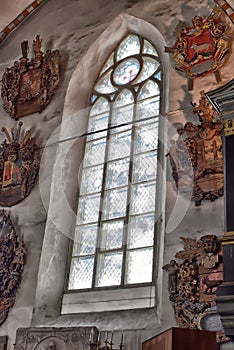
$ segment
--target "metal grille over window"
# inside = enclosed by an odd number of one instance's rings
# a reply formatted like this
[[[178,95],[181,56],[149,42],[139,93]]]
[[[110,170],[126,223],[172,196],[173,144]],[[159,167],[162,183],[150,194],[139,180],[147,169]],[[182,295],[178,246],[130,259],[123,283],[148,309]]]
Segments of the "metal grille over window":
[[[159,114],[160,110],[161,76],[161,64],[156,48],[147,40],[137,35],[130,34],[120,42],[114,51],[107,59],[93,87],[85,151],[79,189],[79,198],[76,227],[70,267],[68,290],[95,289],[101,287],[121,287],[148,283],[152,283],[155,236],[156,190]]]

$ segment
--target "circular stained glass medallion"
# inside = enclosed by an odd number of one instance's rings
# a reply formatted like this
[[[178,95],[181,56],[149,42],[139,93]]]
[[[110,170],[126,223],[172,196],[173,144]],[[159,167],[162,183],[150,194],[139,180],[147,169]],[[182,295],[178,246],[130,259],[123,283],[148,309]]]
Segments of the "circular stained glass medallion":
[[[120,85],[124,85],[134,80],[138,74],[140,70],[140,62],[135,58],[131,58],[123,61],[117,66],[113,73],[113,79],[116,84]]]

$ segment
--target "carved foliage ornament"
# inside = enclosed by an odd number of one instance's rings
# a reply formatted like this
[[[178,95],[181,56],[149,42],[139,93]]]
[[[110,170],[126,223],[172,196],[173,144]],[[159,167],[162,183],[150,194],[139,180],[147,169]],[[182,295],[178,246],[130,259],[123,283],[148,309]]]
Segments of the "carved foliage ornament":
[[[5,134],[7,138],[0,146],[0,205],[9,207],[18,203],[24,199],[30,192],[36,180],[39,171],[40,161],[39,147],[36,144],[36,139],[31,137],[31,129],[25,132],[24,136],[21,136],[21,128],[23,123],[19,122],[17,130],[11,129],[11,137],[6,128],[2,128],[2,130]]]
[[[198,16],[193,17],[192,21],[192,25],[180,21],[175,30],[175,34],[177,38],[172,48],[166,47],[166,52],[172,53],[176,70],[184,74],[189,78],[195,78],[206,74],[210,72],[214,72],[223,65],[225,57],[229,49],[229,43],[230,35],[228,26],[221,17],[222,11],[216,6],[210,15],[205,18]]]
[[[213,331],[217,331],[217,341],[221,342],[230,340],[225,338],[223,331],[222,326],[217,310],[216,304],[214,300],[217,287],[222,283],[223,277],[223,270],[221,246],[217,235],[208,234],[201,237],[199,241],[193,239],[180,237],[184,243],[184,249],[178,252],[175,256],[176,260],[172,260],[162,268],[168,271],[168,288],[170,299],[173,305],[176,319],[178,326],[183,328],[200,329]]]
[[[34,56],[30,61],[28,58],[29,47],[27,41],[21,42],[22,56],[19,61],[15,61],[13,66],[10,68],[6,68],[2,78],[2,83],[1,94],[4,108],[11,117],[15,119],[37,112],[42,112],[47,105],[49,104],[57,89],[60,81],[60,54],[58,50],[53,51],[49,50],[44,54],[41,50],[41,45],[42,41],[38,34],[33,42],[33,48]]]
[[[202,200],[205,199],[213,201],[223,195],[223,184],[224,178],[223,171],[222,134],[223,125],[219,120],[215,120],[215,112],[206,99],[204,91],[200,91],[201,97],[198,105],[192,102],[193,108],[193,112],[198,115],[200,124],[194,124],[191,122],[187,122],[184,127],[177,130],[179,136],[177,140],[171,140],[171,148],[168,154],[172,169],[172,174],[177,188],[179,192],[194,200],[196,205],[200,205]]]
[[[9,311],[13,306],[15,301],[16,293],[21,281],[24,266],[25,262],[26,251],[24,246],[24,242],[20,239],[16,232],[9,215],[6,215],[3,209],[0,213],[0,326],[6,319]]]

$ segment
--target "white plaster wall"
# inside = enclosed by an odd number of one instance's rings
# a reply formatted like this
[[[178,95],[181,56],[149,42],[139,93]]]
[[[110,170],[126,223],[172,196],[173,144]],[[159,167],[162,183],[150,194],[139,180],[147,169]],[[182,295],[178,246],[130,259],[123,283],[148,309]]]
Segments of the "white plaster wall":
[[[60,49],[63,59],[63,78],[60,89],[52,103],[40,114],[36,114],[22,118],[25,128],[32,127],[41,145],[51,144],[61,136],[59,132],[61,120],[68,114],[76,113],[77,100],[81,101],[82,108],[87,106],[86,93],[80,95],[80,91],[86,91],[88,87],[87,78],[90,72],[78,64],[88,49],[120,13],[125,13],[150,23],[160,31],[169,47],[174,41],[173,31],[179,19],[189,21],[195,14],[208,15],[214,5],[213,0],[179,0],[175,2],[168,0],[143,0],[139,1],[129,0],[110,1],[104,0],[47,0],[47,3],[30,17],[0,45],[0,75],[20,57],[20,43],[24,40],[31,42],[38,33],[43,39],[44,49]],[[68,239],[58,232],[65,227],[69,233],[72,228],[72,221],[58,220],[63,226],[55,229],[51,220],[46,221],[48,208],[50,202],[50,215],[54,219],[62,216],[63,208],[54,200],[54,193],[62,189],[53,177],[54,185],[50,199],[50,188],[54,163],[56,155],[61,155],[64,151],[56,146],[46,147],[46,156],[42,159],[40,180],[30,195],[24,201],[10,209],[11,215],[28,247],[28,256],[20,289],[17,295],[15,306],[11,311],[5,324],[0,327],[0,335],[9,335],[9,349],[11,349],[17,327],[31,326],[33,318],[33,324],[68,325],[96,325],[102,329],[116,327],[120,330],[124,320],[130,323],[131,318],[138,318],[142,321],[135,327],[144,331],[129,331],[129,340],[137,336],[138,342],[167,328],[175,325],[173,310],[168,300],[167,287],[167,274],[163,274],[162,294],[158,296],[162,301],[162,313],[160,319],[156,310],[152,310],[147,314],[143,311],[135,315],[127,313],[104,314],[58,317],[59,311],[59,303],[54,309],[54,300],[60,300],[62,276],[65,271]],[[165,234],[165,243],[164,259],[161,260],[160,265],[167,263],[182,246],[180,235],[197,238],[207,233],[223,234],[223,198],[212,203],[204,201],[199,208],[195,208],[193,203],[189,204],[183,219],[173,231]],[[233,77],[231,56],[221,71],[222,82],[218,84],[212,74],[196,80],[193,92],[188,92],[186,79],[175,72],[171,60],[169,71],[169,94],[168,109],[171,121],[197,120],[192,112],[191,101],[198,102],[200,90],[211,90],[225,83]],[[69,183],[75,183],[76,179],[71,171],[62,168],[58,157],[55,164],[56,171],[61,168],[64,173],[65,183],[68,188],[67,199],[71,198],[72,194],[76,189],[70,188]],[[168,182],[166,216],[168,222],[177,196]],[[82,84],[72,88],[72,92],[65,98],[71,77],[77,75],[77,70],[83,70],[84,76]],[[44,244],[41,261],[48,261],[48,268],[53,266],[53,275],[45,271],[39,277],[39,284],[36,292],[38,268],[44,239]],[[0,104],[1,125],[10,128],[16,124],[6,113]],[[74,119],[74,132],[85,127],[83,115]],[[76,163],[69,154],[68,161],[70,169],[75,169]],[[53,282],[54,287],[54,295],[48,295],[47,290]],[[44,295],[50,301],[50,305],[40,303]],[[75,209],[76,203],[74,199],[69,203],[71,208]],[[51,255],[51,246],[56,246],[56,253]],[[77,152],[77,163],[82,155]],[[81,140],[77,148],[83,147]],[[40,281],[44,278],[44,287]],[[41,190],[43,195],[44,203],[41,198]],[[64,110],[65,101],[67,108]],[[0,135],[0,141],[4,137]],[[71,210],[70,215],[74,215]]]

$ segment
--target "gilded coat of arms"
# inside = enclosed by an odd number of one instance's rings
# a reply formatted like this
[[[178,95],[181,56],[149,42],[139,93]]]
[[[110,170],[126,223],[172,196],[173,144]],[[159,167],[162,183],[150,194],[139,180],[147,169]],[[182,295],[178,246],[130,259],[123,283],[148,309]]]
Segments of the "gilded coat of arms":
[[[49,50],[44,54],[41,50],[41,45],[42,41],[38,34],[33,42],[33,48],[34,56],[30,61],[28,58],[28,54],[29,50],[28,41],[21,42],[22,56],[19,61],[15,61],[13,66],[10,68],[6,68],[2,78],[1,96],[3,101],[3,107],[10,116],[15,119],[37,112],[42,112],[52,99],[59,85],[60,79],[60,54],[58,50],[53,51]]]
[[[0,326],[6,319],[9,311],[13,306],[15,301],[16,293],[21,281],[22,277],[23,269],[25,262],[26,252],[25,248],[24,243],[19,237],[16,232],[9,215],[8,215],[2,210],[0,213],[0,283]]]
[[[216,112],[208,102],[203,91],[200,91],[201,97],[198,105],[192,102],[193,108],[193,112],[198,115],[200,123],[196,124],[188,122],[181,128],[177,128],[178,136],[178,140],[171,140],[171,148],[168,154],[172,169],[172,173],[177,189],[183,194],[189,196],[194,200],[196,205],[200,205],[202,200],[205,199],[213,201],[223,195],[224,178],[223,171],[222,136],[223,125],[216,117]]]
[[[201,237],[198,241],[194,239],[181,237],[184,243],[184,249],[175,254],[175,258],[163,267],[168,273],[168,286],[169,298],[173,305],[177,323],[179,327],[186,328],[208,330],[217,332],[217,341],[222,342],[230,340],[225,337],[220,318],[217,312],[217,307],[215,301],[216,290],[223,280],[223,266],[221,245],[217,236],[212,234],[208,234]]]
[[[205,18],[198,16],[193,17],[192,21],[192,25],[180,21],[175,30],[175,34],[177,38],[172,48],[166,47],[166,52],[172,53],[176,70],[186,75],[190,79],[192,79],[206,74],[212,72],[217,72],[216,76],[217,80],[220,80],[218,70],[223,64],[225,60],[225,57],[229,50],[229,40],[230,38],[228,25],[221,19],[221,12],[216,5],[216,7],[209,16]]]
[[[9,207],[18,203],[24,199],[30,193],[32,188],[35,183],[39,171],[40,161],[39,147],[36,144],[36,139],[31,137],[31,130],[26,131],[24,135],[21,138],[21,128],[23,123],[19,122],[17,130],[12,129],[10,135],[4,126],[2,130],[5,134],[7,138],[0,146],[0,205]]]

